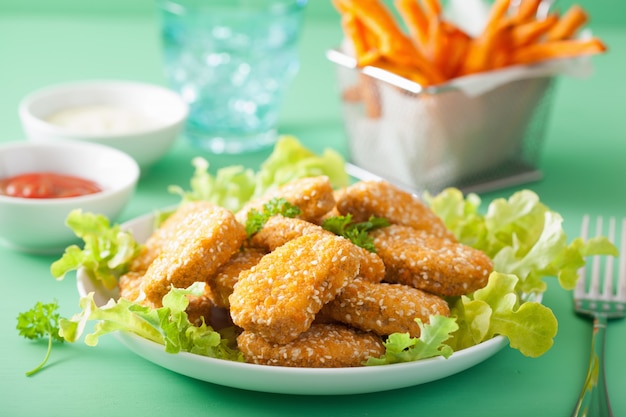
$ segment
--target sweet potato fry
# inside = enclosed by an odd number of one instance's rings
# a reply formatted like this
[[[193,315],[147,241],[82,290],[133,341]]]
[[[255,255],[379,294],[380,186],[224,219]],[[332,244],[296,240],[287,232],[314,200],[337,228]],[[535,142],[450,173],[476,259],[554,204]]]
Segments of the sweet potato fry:
[[[428,85],[444,81],[444,77],[437,68],[433,66],[404,33],[400,30],[391,13],[384,4],[377,0],[344,1],[341,7],[350,11],[363,23],[365,27],[375,35],[377,40],[377,48],[381,55],[388,61],[403,66],[411,67],[422,73],[424,78],[428,80]]]
[[[344,32],[351,42],[354,48],[355,56],[359,65],[362,66],[370,65],[375,62],[380,58],[380,53],[375,48],[368,44],[364,31],[364,28],[361,22],[352,14],[344,14],[341,21]]]
[[[557,23],[558,19],[557,15],[553,14],[542,20],[532,20],[522,24],[513,27],[511,32],[512,48],[518,48],[523,47],[536,42],[553,27]]]
[[[366,116],[371,119],[376,119],[381,116],[382,112],[381,102],[376,80],[367,75],[360,73],[358,77],[359,79],[359,84],[363,101]]]
[[[505,26],[493,27],[471,41],[459,75],[467,75],[475,73],[482,72],[501,67],[504,63],[508,61],[508,56],[511,46],[511,25]]]
[[[542,0],[521,0],[518,6],[517,10],[512,19],[513,19],[512,23],[516,25],[521,24],[527,23],[535,20],[539,6]]]
[[[362,98],[361,90],[358,84],[354,84],[345,88],[341,93],[341,97],[342,101],[349,103],[353,103],[360,102]]]
[[[442,6],[438,0],[422,0],[423,5],[427,16],[430,21],[441,16],[442,10]]]
[[[587,40],[565,40],[533,44],[515,51],[512,55],[512,64],[531,64],[551,59],[571,57],[601,53],[606,51],[606,47],[598,38],[592,38]]]
[[[428,22],[423,10],[417,0],[396,0],[394,4],[405,24],[414,42],[423,53],[428,42],[429,31]]]
[[[442,31],[442,36],[445,41],[445,47],[442,46],[439,57],[440,67],[444,75],[448,78],[453,78],[458,72],[468,51],[471,40],[470,36],[462,30],[451,23],[446,21],[441,21]]]
[[[547,41],[565,40],[572,37],[580,27],[588,21],[588,15],[580,6],[574,5],[563,15],[547,34]]]
[[[496,0],[492,7],[485,27],[480,35],[471,42],[466,58],[460,71],[460,75],[466,75],[486,71],[492,69],[497,66],[493,62],[503,61],[502,53],[493,53],[499,48],[504,48],[500,51],[505,51],[510,47],[509,42],[509,35],[512,23],[506,19],[507,13],[510,6],[510,0]]]
[[[543,17],[542,0],[494,0],[482,32],[474,38],[446,19],[442,11],[442,0],[392,0],[408,34],[404,33],[383,0],[331,0],[342,15],[342,23],[347,37],[354,40],[358,64],[375,66],[416,82],[425,87],[440,84],[457,77],[502,68],[510,65],[529,64],[549,59],[604,52],[607,48],[597,39],[580,42],[560,42],[572,39],[576,32],[589,20],[586,12],[579,6],[573,6],[561,17],[556,13]],[[357,97],[363,100],[366,91],[361,88]]]
[[[506,20],[507,13],[510,7],[511,0],[496,0],[493,4],[490,11],[485,28],[483,33],[487,33],[492,32],[499,28],[505,23],[507,23]],[[509,25],[513,22],[508,22]]]

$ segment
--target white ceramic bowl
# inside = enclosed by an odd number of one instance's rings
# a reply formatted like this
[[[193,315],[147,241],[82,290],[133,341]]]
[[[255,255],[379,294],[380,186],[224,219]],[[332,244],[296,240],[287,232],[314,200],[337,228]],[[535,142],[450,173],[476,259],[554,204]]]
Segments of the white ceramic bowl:
[[[62,253],[66,247],[79,241],[72,230],[65,225],[65,221],[71,210],[79,208],[86,212],[106,215],[112,221],[122,212],[134,193],[140,172],[138,164],[130,156],[116,149],[98,144],[77,142],[34,143],[27,141],[5,143],[0,145],[0,179],[33,172],[51,172],[79,177],[96,182],[102,190],[94,194],[76,197],[35,199],[0,195],[0,241],[15,249],[31,253],[50,254]]]
[[[154,85],[129,81],[99,80],[94,81],[82,81],[56,85],[31,93],[22,100],[19,106],[19,113],[24,131],[29,139],[39,142],[47,142],[61,140],[79,140],[103,144],[122,150],[132,156],[143,170],[153,164],[166,154],[180,133],[188,114],[188,106],[177,94],[166,88]],[[50,119],[56,117],[56,123]],[[66,120],[72,121],[69,125]]]

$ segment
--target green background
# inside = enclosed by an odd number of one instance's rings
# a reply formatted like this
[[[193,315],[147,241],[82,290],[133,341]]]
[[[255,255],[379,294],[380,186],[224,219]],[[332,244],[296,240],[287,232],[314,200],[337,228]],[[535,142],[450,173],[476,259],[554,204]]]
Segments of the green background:
[[[145,14],[153,12],[154,0],[116,0],[100,1],[78,0],[1,0],[0,5],[0,13],[14,13],[29,12],[64,14],[70,13],[75,14],[87,13],[94,14],[106,13],[115,14]],[[557,0],[556,7],[563,10],[575,3],[584,7],[593,17],[592,25],[622,25],[626,23],[626,2],[619,0],[581,0],[577,1],[567,0]],[[328,16],[336,14],[329,0],[309,0],[309,15]]]

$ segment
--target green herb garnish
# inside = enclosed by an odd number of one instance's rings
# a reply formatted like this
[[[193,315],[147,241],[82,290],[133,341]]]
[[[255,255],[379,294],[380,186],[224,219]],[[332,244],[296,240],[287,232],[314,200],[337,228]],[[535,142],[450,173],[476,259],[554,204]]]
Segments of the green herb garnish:
[[[389,222],[387,219],[371,216],[367,221],[354,223],[351,214],[343,216],[335,216],[324,220],[322,227],[330,232],[348,239],[354,244],[371,252],[376,252],[373,240],[369,235],[370,231],[389,226]]]
[[[25,373],[28,377],[36,373],[44,367],[50,357],[53,341],[64,342],[64,340],[59,334],[59,326],[60,316],[57,312],[59,305],[55,301],[45,304],[38,301],[33,308],[25,312],[20,313],[17,318],[17,329],[20,335],[28,339],[34,340],[48,337],[48,345],[46,354],[42,362],[35,368]]]
[[[251,209],[248,213],[245,227],[248,238],[261,230],[269,218],[276,215],[281,215],[285,217],[294,218],[301,214],[301,210],[296,206],[290,203],[285,198],[274,198],[264,204],[263,209],[260,211],[256,209]]]

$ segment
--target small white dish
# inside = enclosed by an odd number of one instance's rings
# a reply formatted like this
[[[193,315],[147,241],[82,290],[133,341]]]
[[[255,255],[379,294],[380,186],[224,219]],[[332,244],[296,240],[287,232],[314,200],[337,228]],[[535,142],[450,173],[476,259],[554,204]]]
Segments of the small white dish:
[[[82,81],[55,85],[39,90],[28,95],[19,103],[19,114],[25,134],[31,140],[37,142],[48,142],[62,140],[83,141],[104,144],[128,153],[136,160],[142,169],[147,168],[163,157],[171,147],[181,132],[188,114],[188,106],[178,94],[164,87],[132,81],[104,80]]]
[[[167,353],[163,346],[128,332],[113,333],[122,344],[139,356],[155,364],[180,374],[200,380],[230,387],[263,392],[306,395],[341,395],[369,393],[397,389],[435,381],[460,372],[476,365],[489,358],[509,344],[505,337],[499,336],[475,346],[456,352],[449,358],[438,357],[407,363],[390,365],[349,368],[296,368],[249,364],[217,359],[184,352],[176,354]],[[83,270],[79,269],[77,275],[78,292],[82,297],[94,291],[94,301],[99,305],[104,305],[111,298],[117,298],[117,293],[104,290],[102,286],[94,284]],[[137,241],[142,242],[152,233],[154,225],[154,214],[149,214],[137,218],[123,224],[123,228],[131,231]]]
[[[139,177],[140,170],[137,162],[125,153],[110,147],[93,143],[67,142],[36,143],[27,141],[18,141],[0,145],[0,180],[30,173],[53,173],[78,177],[95,182],[101,188],[100,192],[81,196],[64,198],[30,198],[9,196],[0,194],[0,241],[13,248],[22,251],[41,254],[60,254],[68,246],[79,241],[72,230],[64,224],[69,213],[74,209],[106,215],[110,219],[115,219],[122,211],[132,197]]]

